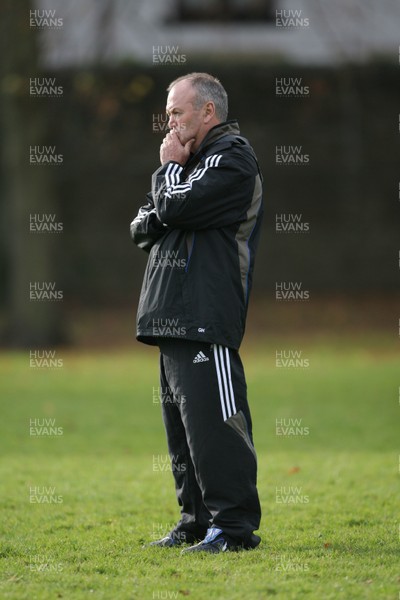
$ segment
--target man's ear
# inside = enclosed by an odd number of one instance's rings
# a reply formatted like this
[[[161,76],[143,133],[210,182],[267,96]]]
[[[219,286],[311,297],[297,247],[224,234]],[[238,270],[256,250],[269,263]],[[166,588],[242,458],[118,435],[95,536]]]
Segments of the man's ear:
[[[204,122],[207,123],[215,116],[215,107],[214,102],[210,101],[206,103],[204,110]]]

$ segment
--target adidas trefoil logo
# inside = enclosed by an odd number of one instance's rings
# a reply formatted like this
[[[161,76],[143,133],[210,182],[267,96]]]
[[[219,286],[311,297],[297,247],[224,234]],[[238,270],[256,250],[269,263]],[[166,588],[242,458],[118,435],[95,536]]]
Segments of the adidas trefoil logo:
[[[200,351],[193,360],[193,363],[197,363],[209,361],[210,359],[201,351]]]

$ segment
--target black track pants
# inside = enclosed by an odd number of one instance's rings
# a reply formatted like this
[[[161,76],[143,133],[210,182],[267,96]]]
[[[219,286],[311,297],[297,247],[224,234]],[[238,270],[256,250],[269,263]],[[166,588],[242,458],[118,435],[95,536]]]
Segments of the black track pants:
[[[178,502],[181,507],[181,519],[176,528],[175,533],[188,531],[202,539],[208,527],[215,524],[233,538],[245,544],[253,532],[259,528],[261,512],[256,485],[257,462],[252,439],[252,424],[247,400],[245,376],[238,352],[221,346],[185,340],[161,338],[159,342],[162,407]]]

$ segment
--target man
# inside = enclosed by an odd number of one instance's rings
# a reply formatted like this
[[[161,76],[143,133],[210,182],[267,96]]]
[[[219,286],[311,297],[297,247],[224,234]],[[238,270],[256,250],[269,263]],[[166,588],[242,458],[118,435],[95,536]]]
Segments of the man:
[[[254,152],[246,140],[242,138],[236,121],[227,121],[227,94],[219,81],[207,73],[193,73],[176,79],[169,85],[166,110],[170,129],[160,148],[161,167],[154,173],[147,201],[131,224],[133,242],[149,253],[137,314],[137,340],[159,346],[162,409],[181,517],[172,532],[151,545],[166,547],[198,542],[182,552],[215,552],[255,548],[261,540],[253,532],[259,528],[261,512],[256,485],[256,456],[253,444],[251,417],[247,401],[245,376],[238,351],[243,336],[256,249],[262,216],[262,179]]]

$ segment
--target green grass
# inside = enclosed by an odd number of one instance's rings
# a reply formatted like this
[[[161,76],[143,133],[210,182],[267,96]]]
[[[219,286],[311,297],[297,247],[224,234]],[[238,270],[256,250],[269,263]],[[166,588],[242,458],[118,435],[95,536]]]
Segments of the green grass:
[[[259,489],[263,511],[261,529],[262,543],[256,551],[205,556],[181,556],[177,549],[142,549],[142,544],[161,534],[179,518],[170,472],[153,472],[153,455],[167,455],[159,404],[153,403],[153,388],[158,386],[157,350],[134,345],[133,350],[77,353],[59,352],[64,367],[55,370],[29,368],[29,353],[5,353],[0,355],[2,411],[0,443],[1,451],[1,496],[0,599],[143,599],[165,598],[220,599],[307,598],[340,600],[398,598],[400,588],[398,570],[398,426],[399,396],[398,341],[372,333],[369,337],[270,340],[264,343],[246,343],[242,354],[246,369],[259,463]],[[309,368],[275,368],[275,349],[301,350],[310,363]],[[54,418],[64,434],[57,437],[30,437],[29,418]],[[47,504],[30,503],[30,486],[53,487],[63,502]],[[276,419],[300,419],[308,435],[276,436]],[[290,503],[276,501],[289,496]]]

